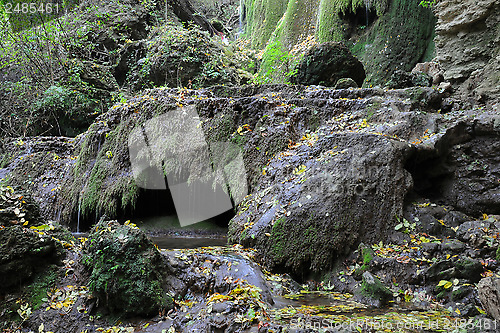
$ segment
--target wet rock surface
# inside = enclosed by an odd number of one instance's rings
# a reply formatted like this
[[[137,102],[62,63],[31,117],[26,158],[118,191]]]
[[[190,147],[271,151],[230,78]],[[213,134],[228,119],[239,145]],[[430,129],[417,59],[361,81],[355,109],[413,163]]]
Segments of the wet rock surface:
[[[266,263],[271,267],[292,269],[296,273],[308,270],[319,271],[331,268],[335,258],[349,253],[351,247],[361,240],[372,243],[377,240],[384,239],[393,226],[389,222],[393,216],[401,214],[403,205],[402,201],[411,185],[411,179],[401,163],[408,151],[408,146],[383,137],[353,133],[342,135],[318,135],[298,143],[296,149],[290,149],[288,154],[279,154],[266,165],[266,176],[262,177],[262,186],[260,192],[252,195],[241,205],[249,207],[232,220],[229,240],[262,250]],[[364,223],[368,218],[374,223],[369,225]],[[320,206],[316,205],[319,201],[324,203]]]
[[[94,217],[105,212],[115,218],[121,209],[130,209],[132,200],[140,200],[141,192],[134,188],[126,142],[131,129],[158,115],[189,107],[197,110],[208,144],[227,141],[241,147],[246,170],[249,194],[237,208],[236,215],[229,224],[231,242],[256,248],[248,252],[239,249],[159,252],[141,236],[136,235],[146,250],[135,249],[132,258],[138,264],[142,255],[154,262],[158,294],[173,301],[168,306],[156,305],[145,312],[150,316],[160,313],[150,324],[151,329],[220,329],[232,331],[255,328],[261,320],[269,329],[287,326],[299,316],[322,319],[317,302],[303,308],[278,298],[302,288],[287,277],[268,275],[266,269],[291,274],[311,291],[355,293],[362,282],[362,276],[366,271],[392,291],[396,304],[407,304],[425,314],[434,302],[439,301],[456,316],[481,317],[482,306],[474,286],[481,278],[497,273],[498,226],[495,176],[497,157],[495,147],[498,135],[497,117],[492,109],[462,110],[454,103],[445,115],[435,110],[447,104],[448,92],[426,87],[391,90],[373,89],[341,89],[274,85],[268,86],[222,87],[200,90],[154,89],[112,109],[91,126],[89,131],[75,139],[57,138],[34,138],[6,144],[7,161],[3,174],[14,183],[28,185],[44,216],[58,217],[75,228],[76,216],[87,227],[94,223]],[[92,290],[78,290],[82,295],[71,309],[82,324],[99,309],[123,311],[125,293],[107,291],[103,279],[91,302]],[[125,268],[119,248],[110,251],[130,235],[117,232],[113,242],[100,244],[114,259],[81,275],[81,287],[86,286],[93,271],[109,274],[110,288],[117,286],[113,273]],[[361,241],[374,253],[370,256],[352,254]],[[130,305],[125,312],[131,317],[137,309]],[[479,162],[468,165],[464,154]],[[324,276],[323,283],[306,281]],[[30,325],[36,330],[41,322],[33,320]],[[96,320],[93,327],[110,325]],[[84,307],[89,314],[77,310],[78,305]],[[265,319],[270,312],[278,316]],[[114,309],[105,307],[115,301]],[[337,314],[337,306],[328,309]],[[114,224],[111,230],[122,230]]]
[[[32,277],[37,270],[40,271],[51,263],[57,262],[58,257],[57,244],[50,236],[40,235],[32,230],[28,230],[19,225],[0,229],[0,280],[3,291],[13,287],[19,286],[24,282]]]

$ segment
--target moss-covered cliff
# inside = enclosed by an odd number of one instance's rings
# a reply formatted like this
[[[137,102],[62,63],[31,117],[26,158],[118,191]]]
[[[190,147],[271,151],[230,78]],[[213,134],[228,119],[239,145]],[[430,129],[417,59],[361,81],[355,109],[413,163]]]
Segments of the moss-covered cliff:
[[[430,9],[419,6],[419,1],[407,0],[393,0],[386,12],[380,16],[366,33],[358,37],[351,38],[349,43],[353,52],[364,64],[367,74],[365,85],[369,86],[384,83],[396,69],[410,71],[418,62],[429,61],[434,57],[434,28],[436,20]]]
[[[256,48],[265,48],[260,75],[266,78],[265,82],[282,82],[289,70],[305,50],[304,46],[331,41],[344,41],[364,64],[367,71],[366,86],[384,84],[395,69],[402,69],[408,71],[418,62],[432,59],[434,48],[433,40],[435,21],[432,11],[419,5],[418,0],[314,0],[298,1],[290,0],[286,5],[284,0],[245,0],[246,37],[251,40],[251,45]],[[276,58],[276,53],[284,55]],[[279,61],[287,63],[279,66]],[[269,75],[271,71],[276,73]]]
[[[251,41],[252,47],[259,48],[264,47],[274,31],[278,22],[286,11],[288,3],[288,0],[245,0],[246,16],[246,35]]]

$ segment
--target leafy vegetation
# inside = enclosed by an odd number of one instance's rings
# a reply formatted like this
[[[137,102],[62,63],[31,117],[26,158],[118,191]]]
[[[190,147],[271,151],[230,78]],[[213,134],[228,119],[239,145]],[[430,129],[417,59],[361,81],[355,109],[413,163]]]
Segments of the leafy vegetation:
[[[276,40],[267,46],[263,56],[260,69],[254,81],[256,83],[262,84],[263,83],[290,83],[290,77],[294,75],[296,71],[291,68],[292,62],[295,58],[292,54],[287,51],[279,40]]]
[[[437,0],[433,0],[427,1],[428,0],[425,0],[421,1],[419,5],[423,7],[429,8],[430,7],[434,6],[436,4]]]

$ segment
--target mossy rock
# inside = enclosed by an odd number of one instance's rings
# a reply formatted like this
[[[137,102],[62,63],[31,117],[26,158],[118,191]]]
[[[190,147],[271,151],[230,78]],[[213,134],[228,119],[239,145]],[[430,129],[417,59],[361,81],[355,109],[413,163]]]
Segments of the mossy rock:
[[[463,258],[456,262],[455,266],[460,273],[460,277],[467,279],[473,282],[477,282],[481,279],[481,275],[484,269],[480,261],[468,258]]]
[[[369,272],[365,272],[362,276],[361,293],[364,296],[374,301],[376,304],[381,305],[385,304],[393,298],[393,294],[391,290],[384,285],[380,280]]]
[[[6,289],[27,281],[34,276],[34,274],[44,269],[48,264],[57,262],[60,254],[58,250],[61,246],[47,234],[38,233],[33,230],[16,225],[0,229],[0,284]]]
[[[335,89],[342,89],[353,88],[357,88],[359,87],[357,83],[351,78],[341,78],[343,79],[339,79],[335,85]]]
[[[370,264],[373,259],[375,255],[375,253],[372,248],[361,243],[358,248],[358,252],[359,250],[361,254],[362,263],[361,267],[360,267],[354,271],[353,276],[356,280],[361,280],[363,274],[370,268]]]
[[[151,35],[151,39],[147,44],[145,57],[139,60],[135,67],[131,67],[127,77],[128,84],[137,90],[157,86],[200,88],[220,84],[230,84],[239,83],[241,79],[234,65],[234,57],[230,59],[228,50],[213,40],[204,32],[194,27],[187,29],[178,26],[166,25],[154,30]]]
[[[453,290],[452,289],[451,297],[452,301],[457,302],[463,299],[467,296],[471,294],[474,290],[474,288],[470,286],[461,286],[457,288]]]
[[[44,303],[44,299],[47,298],[47,291],[56,286],[56,283],[63,273],[65,271],[60,271],[57,265],[50,265],[44,270],[40,272],[35,275],[33,281],[26,289],[26,295],[28,298],[33,310],[38,309]]]
[[[162,255],[144,233],[134,226],[122,225],[114,221],[110,222],[100,221],[92,230],[84,247],[83,262],[90,272],[88,287],[99,300],[99,304],[104,305],[110,312],[127,315],[152,315],[163,309],[168,309],[172,307],[172,298],[164,293],[164,281],[166,269]]]
[[[426,87],[430,87],[432,84],[432,78],[428,74],[422,73],[413,73],[407,72],[400,70],[395,70],[391,76],[389,82],[387,82],[386,86],[391,89],[400,89],[412,87],[417,86]]]

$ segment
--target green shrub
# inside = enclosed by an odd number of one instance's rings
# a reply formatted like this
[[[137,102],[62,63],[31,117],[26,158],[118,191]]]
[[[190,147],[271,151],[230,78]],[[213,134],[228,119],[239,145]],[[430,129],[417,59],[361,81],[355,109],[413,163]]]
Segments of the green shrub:
[[[261,84],[264,83],[290,83],[290,77],[296,73],[296,70],[292,70],[292,59],[294,58],[286,49],[279,40],[276,40],[267,46],[263,55],[262,60],[261,67],[255,79],[255,83]]]
[[[88,128],[92,119],[89,115],[100,113],[100,101],[90,98],[87,94],[75,89],[72,90],[67,87],[56,85],[52,85],[43,94],[41,99],[37,100],[34,107],[35,112],[34,114],[41,118],[48,119],[52,118],[59,128],[51,130],[53,134],[60,134],[68,136],[75,136]]]

